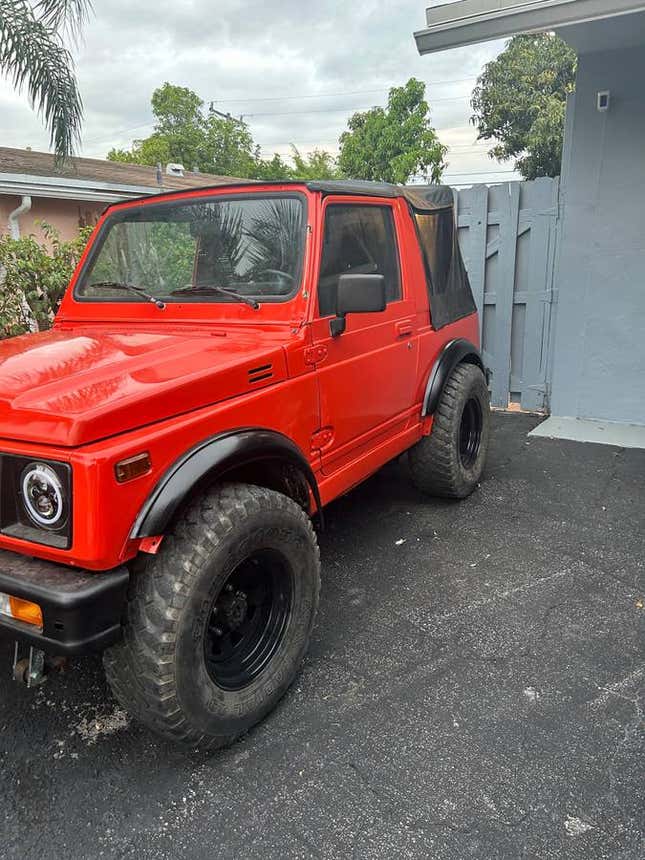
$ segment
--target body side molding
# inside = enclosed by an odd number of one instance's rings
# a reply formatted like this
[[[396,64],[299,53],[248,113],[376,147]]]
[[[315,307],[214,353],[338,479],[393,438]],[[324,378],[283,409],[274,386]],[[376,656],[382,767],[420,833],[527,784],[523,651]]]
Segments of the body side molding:
[[[423,400],[422,417],[434,414],[449,376],[457,365],[463,362],[473,364],[480,367],[486,375],[486,372],[479,349],[472,343],[465,339],[459,338],[448,342],[443,348],[429,375]]]
[[[318,515],[322,520],[322,507],[318,486],[313,470],[298,446],[283,434],[263,428],[246,428],[216,435],[199,443],[172,464],[156,485],[141,509],[130,534],[132,539],[157,536],[163,534],[180,505],[190,494],[223,477],[235,469],[262,463],[284,464],[298,470],[310,488],[315,501]]]

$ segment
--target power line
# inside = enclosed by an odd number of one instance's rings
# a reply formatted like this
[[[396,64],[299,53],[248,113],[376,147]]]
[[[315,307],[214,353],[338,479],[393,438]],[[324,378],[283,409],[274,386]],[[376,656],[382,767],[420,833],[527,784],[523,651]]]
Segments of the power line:
[[[271,112],[252,113],[242,114],[243,118],[253,118],[273,116],[281,116],[304,115],[322,113],[335,113],[356,112],[373,109],[374,105],[364,107],[323,108],[303,111]],[[83,141],[84,144],[100,143],[111,140],[118,135],[124,134],[154,125],[153,120],[139,125],[118,130],[112,133],[111,137],[99,138],[93,138]],[[439,103],[460,101],[469,97],[469,93],[456,96],[430,100],[430,105]],[[375,90],[371,91],[358,91],[351,93],[328,94],[328,96],[352,95],[361,93],[378,92],[383,92],[383,90]],[[282,142],[267,144],[258,144],[262,146],[270,146],[281,145]],[[316,96],[295,96],[284,98],[312,98]],[[258,101],[266,101],[274,99],[258,99]],[[231,121],[240,121],[231,116]],[[463,81],[472,79],[459,79]],[[244,101],[254,101],[248,99]]]
[[[337,137],[336,139],[325,141],[320,139],[307,141],[295,140],[288,140],[268,142],[260,142],[256,144],[262,148],[266,148],[276,146],[312,146],[316,147],[333,146],[337,146],[339,142]],[[466,155],[470,152],[482,152],[487,149],[488,145],[487,143],[466,145],[454,145],[446,144],[450,153],[456,150],[455,154],[462,154]]]
[[[286,146],[290,145],[303,146],[333,146],[338,145],[338,138],[329,141],[319,140],[301,141],[287,140],[267,142],[259,142],[257,145],[263,148],[275,146]],[[113,140],[117,136],[143,128],[151,127],[154,122],[150,122],[144,124],[115,131],[108,137],[102,138],[93,138],[83,141],[84,145],[89,144],[100,143]],[[476,144],[452,145],[447,144],[450,151],[459,150],[467,151],[468,150],[475,152],[482,151],[488,147],[487,143]]]
[[[257,102],[308,99],[336,97],[341,96],[358,95],[389,92],[390,88],[382,88],[378,89],[354,91],[341,91],[329,93],[320,93],[282,96],[262,97],[254,98],[250,97],[223,99],[206,99],[216,104],[228,103]],[[472,81],[477,79],[477,77],[468,77],[466,78],[433,82],[429,84],[430,87],[443,85],[447,85]]]
[[[348,96],[368,94],[381,93],[388,92],[384,89],[376,89],[372,90],[350,91],[341,92],[293,96],[282,96],[268,97],[229,99],[214,99],[208,100],[214,104],[235,104],[253,102],[279,101],[309,99]]]
[[[449,177],[472,176],[502,175],[517,173],[514,169],[510,170],[501,170],[485,171],[475,170],[467,172],[457,173],[452,173],[448,172],[442,176],[445,179]]]
[[[499,184],[510,181],[515,181],[513,180],[506,180],[502,178],[492,178],[494,179],[485,180],[475,179],[455,182],[448,180],[444,181],[442,178],[442,183],[450,185],[450,187],[460,189],[474,186],[475,185],[482,184],[486,185]]]
[[[322,113],[336,113],[357,112],[372,109],[375,105],[364,107],[357,107],[329,108],[300,111],[249,113],[243,114],[243,118],[254,118],[272,116],[285,116],[302,115]],[[430,105],[442,102],[448,102],[459,101],[469,98],[469,94],[462,95],[448,98],[437,99],[431,100]]]
[[[125,134],[132,131],[135,131],[142,128],[146,128],[151,126],[155,123],[151,122],[128,128],[115,131],[108,137],[99,139],[97,138],[92,139],[83,141],[83,145],[84,144],[100,143],[111,140],[118,135]]]
[[[389,92],[389,88],[381,88],[380,89],[353,91],[341,91],[326,93],[321,93],[281,96],[261,97],[249,97],[225,99],[207,99],[206,101],[214,104],[247,103],[325,98],[381,93]],[[243,115],[250,118],[268,116],[283,116],[323,112],[336,112],[369,110],[371,106],[364,108],[323,109],[309,111],[297,111],[282,113],[251,113]],[[153,121],[113,132],[111,137],[103,138],[94,138],[84,141],[85,144],[101,143],[112,139],[112,137],[152,126]],[[476,75],[464,78],[431,82],[429,86],[438,86],[469,82],[477,79]],[[468,93],[458,96],[435,99],[429,98],[431,104],[443,102],[457,101],[469,97]],[[280,145],[278,142],[265,145]]]

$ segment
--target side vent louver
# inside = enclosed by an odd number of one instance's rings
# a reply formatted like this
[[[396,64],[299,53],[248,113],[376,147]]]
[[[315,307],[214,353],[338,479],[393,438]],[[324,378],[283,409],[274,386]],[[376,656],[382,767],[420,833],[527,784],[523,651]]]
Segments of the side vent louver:
[[[253,384],[271,378],[273,374],[272,364],[268,363],[248,370],[249,383]]]

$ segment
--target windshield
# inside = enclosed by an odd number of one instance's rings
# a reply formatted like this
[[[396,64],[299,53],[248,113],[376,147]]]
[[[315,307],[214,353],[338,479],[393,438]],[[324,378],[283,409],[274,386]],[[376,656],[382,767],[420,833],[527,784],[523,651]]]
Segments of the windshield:
[[[114,212],[107,220],[75,288],[75,298],[86,301],[145,302],[160,300],[164,302],[244,302],[257,307],[257,301],[285,301],[297,292],[301,274],[306,222],[303,197],[296,194],[235,197],[144,205]]]

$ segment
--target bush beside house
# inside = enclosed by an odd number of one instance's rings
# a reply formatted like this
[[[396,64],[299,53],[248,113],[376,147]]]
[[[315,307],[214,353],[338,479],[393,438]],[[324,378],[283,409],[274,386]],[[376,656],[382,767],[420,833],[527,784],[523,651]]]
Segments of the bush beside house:
[[[42,221],[39,225],[46,241],[39,241],[34,234],[14,239],[7,235],[0,236],[0,338],[11,337],[31,331],[41,331],[50,327],[63,295],[91,232],[92,227],[81,227],[77,237],[69,241],[62,241],[57,229]]]

